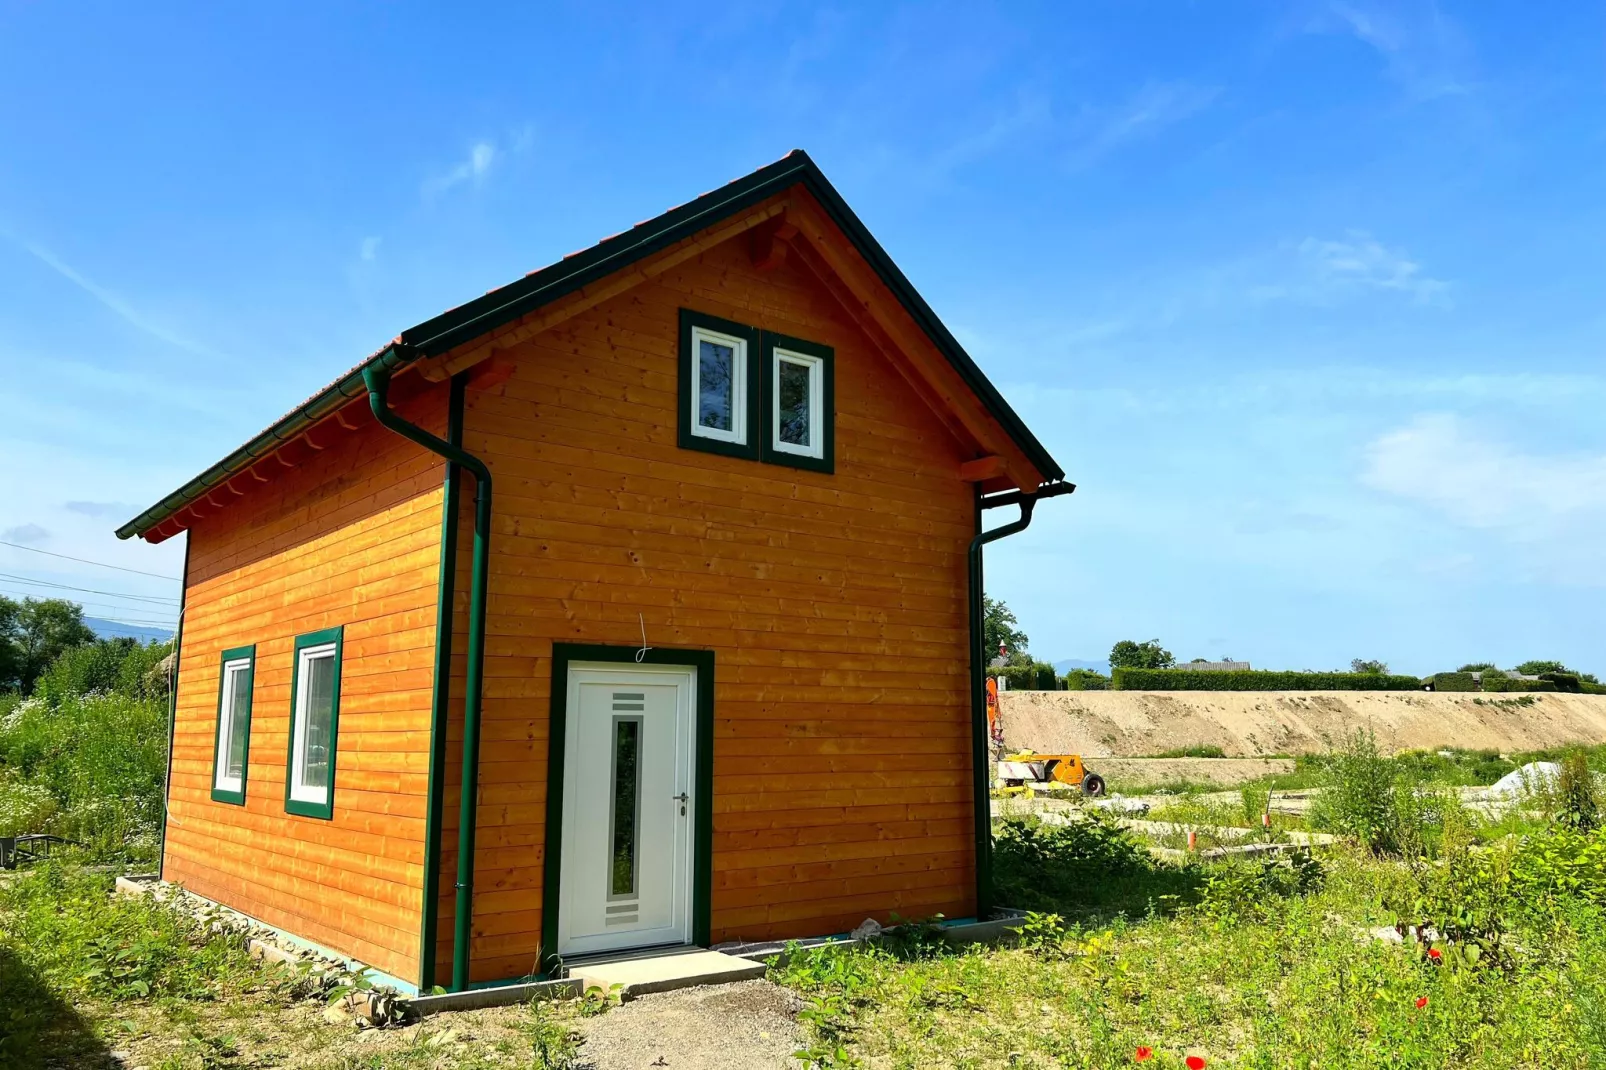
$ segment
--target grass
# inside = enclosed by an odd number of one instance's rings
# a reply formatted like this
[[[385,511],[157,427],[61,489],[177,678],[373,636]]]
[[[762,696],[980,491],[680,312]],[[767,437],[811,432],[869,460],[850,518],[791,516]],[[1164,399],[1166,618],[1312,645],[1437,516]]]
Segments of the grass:
[[[10,1070],[109,1066],[110,1051],[126,1053],[126,1065],[162,1070],[212,1070],[290,1066],[336,1070],[395,1068],[487,1070],[511,1066],[564,1070],[576,1065],[578,1044],[573,1022],[584,1012],[578,1001],[468,1012],[400,1029],[357,1031],[352,1024],[325,1020],[330,995],[345,978],[259,962],[247,955],[242,935],[146,897],[112,896],[110,875],[70,863],[55,862],[9,877],[0,887],[0,1063]]]
[[[1506,960],[1475,958],[1475,940],[1440,945],[1437,963],[1415,942],[1389,942],[1369,937],[1368,929],[1400,920],[1400,905],[1435,884],[1404,863],[1350,850],[1331,855],[1313,876],[1283,865],[1190,867],[1193,889],[1167,910],[1154,910],[1153,876],[1131,886],[1126,908],[1070,921],[1041,913],[1029,919],[1024,940],[1015,948],[819,950],[796,954],[771,976],[805,995],[811,1041],[806,1060],[816,1067],[1111,1067],[1131,1064],[1140,1046],[1155,1051],[1154,1066],[1179,1067],[1187,1054],[1204,1057],[1211,1065],[1260,1068],[1353,1067],[1589,1067],[1606,1057],[1606,921],[1595,901],[1561,895],[1541,913],[1507,919],[1516,938]]]

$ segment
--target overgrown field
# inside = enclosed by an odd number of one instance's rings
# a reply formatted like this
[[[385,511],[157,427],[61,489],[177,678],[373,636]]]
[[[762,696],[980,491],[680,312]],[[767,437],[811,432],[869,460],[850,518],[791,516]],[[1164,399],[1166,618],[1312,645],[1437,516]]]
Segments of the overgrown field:
[[[165,645],[140,646],[129,642],[105,641],[67,650],[42,674],[29,698],[0,695],[0,837],[30,832],[51,833],[79,842],[91,861],[149,864],[155,860],[161,823],[161,789],[167,753],[167,679],[161,663],[170,648]]]
[[[1596,789],[1601,751],[1567,755],[1562,779],[1510,811],[1468,810],[1455,786],[1504,771],[1497,756],[1382,756],[1365,736],[1333,753],[1300,766],[1299,776],[1322,790],[1312,811],[1271,831],[1307,824],[1342,837],[1339,846],[1267,861],[1165,861],[1140,837],[1091,811],[1054,824],[1015,819],[996,826],[995,872],[1000,902],[1031,912],[1016,946],[954,949],[925,924],[907,924],[869,947],[797,951],[769,973],[804,996],[805,1067],[1179,1067],[1314,1068],[1606,1067],[1606,845]],[[355,979],[255,962],[238,932],[154,901],[109,894],[115,873],[151,864],[160,826],[167,707],[157,649],[101,644],[64,655],[26,701],[0,700],[0,815],[9,830],[55,831],[78,842],[61,860],[0,878],[0,1068],[112,1066],[194,1070],[221,1068],[576,1067],[582,1019],[606,1011],[604,999],[463,1013],[400,1028],[361,1031],[331,1006]],[[1268,788],[1254,784],[1235,802],[1177,799],[1173,819],[1254,825]]]
[[[1606,1067],[1606,832],[1599,827],[1593,775],[1582,753],[1569,759],[1561,783],[1497,820],[1470,811],[1416,765],[1379,756],[1367,739],[1358,739],[1328,763],[1320,823],[1345,835],[1342,847],[1275,860],[1173,864],[1157,861],[1139,840],[1096,813],[1072,824],[1002,823],[995,842],[999,900],[1031,911],[1020,944],[1014,948],[953,950],[929,931],[913,931],[866,949],[799,951],[772,974],[806,995],[813,1067],[1111,1067],[1124,1065],[1289,1068]]]

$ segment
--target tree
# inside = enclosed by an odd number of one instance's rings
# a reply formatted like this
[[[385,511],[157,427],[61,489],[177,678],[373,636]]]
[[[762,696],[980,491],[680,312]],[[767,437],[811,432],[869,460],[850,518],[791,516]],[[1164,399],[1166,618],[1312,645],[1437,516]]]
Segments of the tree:
[[[21,648],[18,642],[18,618],[20,610],[19,603],[0,595],[0,691],[20,688],[23,663]]]
[[[1379,675],[1386,675],[1388,671],[1388,665],[1382,661],[1376,660],[1352,659],[1351,663],[1351,671],[1356,674]]]
[[[1495,670],[1497,667],[1492,663],[1469,663],[1461,666],[1457,671],[1465,673],[1472,672],[1481,672]]]
[[[1006,647],[1012,657],[1025,654],[1028,643],[1028,636],[1018,628],[1018,621],[1015,615],[1002,601],[983,594],[983,651],[989,661],[1001,644]]]
[[[1559,661],[1549,660],[1530,660],[1517,665],[1514,671],[1522,675],[1532,675],[1537,676],[1547,672],[1554,673],[1563,673],[1578,675],[1575,671],[1569,668]]]
[[[13,649],[18,666],[15,671],[18,684],[24,693],[30,691],[39,675],[66,649],[95,641],[95,633],[83,623],[83,611],[80,605],[61,599],[38,599],[27,598],[15,606],[14,622],[6,639]]]
[[[1112,648],[1109,661],[1111,668],[1154,669],[1173,668],[1176,663],[1173,654],[1161,646],[1157,638],[1139,643],[1129,640],[1118,641]]]

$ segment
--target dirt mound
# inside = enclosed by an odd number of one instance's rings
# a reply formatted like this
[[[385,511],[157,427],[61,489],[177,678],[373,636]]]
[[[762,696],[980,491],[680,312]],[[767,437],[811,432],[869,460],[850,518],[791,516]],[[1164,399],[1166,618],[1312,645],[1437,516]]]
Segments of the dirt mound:
[[[1049,753],[1077,752],[1091,756],[1139,757],[1194,746],[1219,746],[1227,757],[1319,752],[1356,729],[1372,729],[1381,748],[1393,751],[1447,747],[1523,752],[1579,743],[1606,743],[1606,696],[1535,692],[1527,705],[1514,696],[1419,692],[1184,692],[1086,691],[1082,692],[1007,692],[1000,696],[1006,747]]]

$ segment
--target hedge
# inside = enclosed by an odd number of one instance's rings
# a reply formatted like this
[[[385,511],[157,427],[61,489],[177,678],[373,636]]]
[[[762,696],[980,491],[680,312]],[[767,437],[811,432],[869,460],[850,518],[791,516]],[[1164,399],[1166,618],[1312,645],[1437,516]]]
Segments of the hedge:
[[[1569,693],[1582,693],[1582,680],[1577,674],[1563,672],[1546,672],[1540,674],[1540,679],[1554,684],[1557,691]]]
[[[1061,689],[1060,681],[1052,665],[1044,662],[1038,662],[1029,664],[1007,665],[1000,668],[988,668],[988,676],[1001,677],[1007,682],[1007,689],[1012,691],[1057,690]]]
[[[1598,695],[1606,695],[1606,685],[1585,681],[1581,681],[1580,686],[1582,693]]]
[[[1478,690],[1478,684],[1470,672],[1444,672],[1428,677],[1425,682],[1430,683],[1435,692],[1472,692]]]
[[[1421,689],[1422,681],[1414,676],[1359,673],[1311,673],[1256,670],[1236,671],[1202,671],[1182,669],[1163,669],[1157,670],[1117,668],[1112,673],[1112,688],[1118,690],[1153,691],[1165,690],[1232,691],[1350,690],[1361,691],[1392,691]]]
[[[1557,684],[1547,680],[1539,680],[1535,681],[1515,679],[1507,677],[1493,677],[1486,673],[1482,677],[1482,691],[1489,693],[1512,692],[1557,692]]]
[[[1082,669],[1073,669],[1068,671],[1064,679],[1067,690],[1079,691],[1086,690],[1110,690],[1110,678],[1092,670]]]

